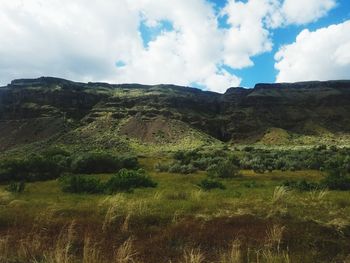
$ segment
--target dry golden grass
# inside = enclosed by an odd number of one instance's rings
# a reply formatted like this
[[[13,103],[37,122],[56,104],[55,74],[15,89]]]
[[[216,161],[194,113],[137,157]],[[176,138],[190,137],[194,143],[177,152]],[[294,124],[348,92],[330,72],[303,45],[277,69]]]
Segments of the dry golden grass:
[[[133,242],[132,238],[129,238],[118,248],[115,254],[115,262],[118,263],[133,263],[138,262],[136,259],[136,257],[138,253],[134,250],[133,246]]]
[[[123,223],[121,227],[121,231],[124,233],[128,232],[129,228],[129,225],[130,219],[132,215],[131,213],[128,213],[125,218]]]
[[[116,194],[116,195],[109,197],[105,198],[101,203],[100,206],[103,207],[107,206],[107,212],[106,212],[102,227],[103,232],[107,231],[109,226],[113,223],[116,218],[122,214],[121,211],[125,207],[126,201],[124,196],[120,194]]]
[[[324,190],[316,191],[310,191],[309,196],[309,200],[313,202],[320,202],[324,200],[327,195],[329,195],[329,191],[326,189],[322,189]]]
[[[97,243],[93,241],[91,237],[89,236],[85,236],[84,240],[83,255],[82,263],[95,263],[102,262],[102,254]]]
[[[263,250],[258,258],[257,262],[274,263],[291,263],[291,261],[288,253],[284,252],[277,252],[277,253],[271,250],[266,249],[268,250]]]
[[[73,262],[74,258],[72,251],[72,247],[74,242],[76,238],[76,230],[75,232],[76,222],[72,221],[69,225],[63,228],[62,229],[55,245],[51,251],[47,252],[45,256],[47,263],[69,263]]]
[[[184,251],[183,260],[178,263],[203,263],[205,260],[205,258],[203,254],[200,249],[189,249]]]
[[[274,225],[266,231],[266,244],[268,248],[274,248],[278,251],[280,251],[280,246],[282,241],[284,230],[285,232],[285,227],[283,226],[278,225]]]
[[[12,194],[6,191],[0,189],[0,205],[6,205],[12,201],[13,199],[13,198]]]
[[[237,239],[232,242],[231,247],[228,252],[224,253],[220,256],[220,263],[242,263],[243,261],[243,257],[241,249],[241,241]]]
[[[0,236],[0,263],[5,263],[8,258],[9,248],[9,236],[5,235],[7,236]]]
[[[272,199],[272,204],[274,205],[278,205],[286,201],[287,195],[288,197],[288,192],[286,188],[287,187],[281,186],[277,186],[274,191]]]

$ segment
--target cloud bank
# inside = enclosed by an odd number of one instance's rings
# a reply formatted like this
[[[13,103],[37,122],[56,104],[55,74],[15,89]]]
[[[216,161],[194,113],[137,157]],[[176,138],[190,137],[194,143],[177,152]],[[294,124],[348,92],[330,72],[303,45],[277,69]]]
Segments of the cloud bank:
[[[334,25],[311,32],[305,28],[297,37],[295,42],[291,44],[283,46],[275,56],[277,63],[274,65],[279,72],[277,76],[277,82],[290,82],[304,80],[319,80],[342,79],[349,78],[350,66],[350,21],[336,25]]]
[[[228,87],[240,85],[241,78],[229,72],[227,68],[238,69],[253,66],[253,57],[272,50],[273,44],[271,33],[273,29],[293,24],[305,24],[319,19],[335,6],[335,0],[310,0],[302,2],[298,0],[255,0],[241,1],[229,0],[223,8],[218,9],[213,2],[202,0],[106,0],[102,1],[90,0],[0,0],[0,83],[5,84],[14,78],[35,77],[46,75],[62,77],[80,81],[136,82],[148,84],[169,83],[184,85],[197,85],[213,91],[224,92]],[[276,66],[279,71],[278,79],[285,79],[285,70],[291,69],[290,63],[299,60],[292,52],[297,49],[306,49],[310,39],[318,40],[320,33],[303,31],[294,44],[284,47],[277,55],[278,62]],[[333,61],[340,65],[347,65],[346,51],[348,41],[334,53]],[[329,51],[335,44],[327,44],[324,48]],[[145,29],[150,37],[147,41],[143,35]],[[295,78],[304,76],[293,73]],[[226,20],[225,26],[218,22]]]

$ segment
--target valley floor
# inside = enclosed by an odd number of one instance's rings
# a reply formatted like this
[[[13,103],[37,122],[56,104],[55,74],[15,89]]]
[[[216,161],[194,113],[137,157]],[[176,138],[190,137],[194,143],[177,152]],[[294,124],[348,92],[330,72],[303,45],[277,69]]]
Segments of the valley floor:
[[[315,191],[307,192],[289,191],[279,186],[283,180],[296,178],[317,181],[322,177],[322,172],[310,170],[296,171],[275,171],[259,174],[249,170],[242,171],[243,177],[222,181],[227,189],[221,190],[202,191],[196,184],[205,177],[204,171],[188,175],[156,172],[153,165],[160,160],[153,158],[144,158],[140,160],[142,166],[158,184],[157,188],[137,189],[130,193],[121,193],[114,195],[90,195],[62,193],[57,180],[42,182],[28,183],[24,192],[19,194],[12,194],[4,190],[4,186],[0,186],[0,262],[82,262],[86,263],[113,262],[233,262],[350,262],[350,191]],[[107,174],[87,175],[105,180],[111,176]]]

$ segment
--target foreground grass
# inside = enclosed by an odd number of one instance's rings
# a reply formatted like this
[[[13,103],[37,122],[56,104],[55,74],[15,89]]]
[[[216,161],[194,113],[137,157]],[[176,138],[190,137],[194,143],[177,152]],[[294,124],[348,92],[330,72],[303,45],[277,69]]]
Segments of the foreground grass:
[[[9,194],[0,186],[0,262],[170,262],[250,262],[344,262],[350,253],[350,193],[335,191],[301,192],[291,191],[278,187],[284,179],[297,179],[320,180],[323,175],[319,171],[277,172],[258,174],[251,171],[242,171],[243,177],[231,180],[223,180],[226,190],[203,191],[196,185],[207,175],[203,172],[187,175],[164,173],[156,173],[153,169],[154,165],[159,159],[146,158],[141,160],[141,164],[158,184],[156,189],[138,189],[131,193],[121,193],[112,196],[104,195],[83,195],[62,193],[57,180],[29,183],[23,194]],[[92,175],[106,181],[111,175]]]

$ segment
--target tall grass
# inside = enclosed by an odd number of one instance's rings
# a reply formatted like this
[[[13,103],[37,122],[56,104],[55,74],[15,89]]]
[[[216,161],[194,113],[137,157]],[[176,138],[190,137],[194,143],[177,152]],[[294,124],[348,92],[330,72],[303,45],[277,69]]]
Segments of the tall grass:
[[[291,263],[290,257],[288,253],[283,251],[281,252],[276,252],[269,250],[263,250],[261,254],[262,255],[258,257],[258,262],[271,263]]]
[[[5,205],[9,203],[13,198],[12,194],[10,192],[6,191],[0,189],[0,205]]]
[[[184,251],[183,260],[178,263],[201,263],[205,262],[205,258],[203,254],[200,249],[189,249]]]
[[[232,243],[230,248],[227,252],[222,254],[220,257],[220,263],[243,263],[243,256],[241,248],[241,241],[237,239],[235,239]]]
[[[274,248],[278,251],[280,251],[280,246],[282,241],[284,230],[285,232],[285,227],[283,226],[278,225],[274,225],[266,231],[266,245],[270,248]]]
[[[118,248],[115,254],[115,263],[136,263],[136,257],[138,253],[134,250],[133,246],[133,242],[132,238],[129,238]]]
[[[329,191],[327,189],[323,189],[319,191],[310,191],[309,196],[309,200],[315,202],[319,202],[323,201],[326,196],[329,195]]]
[[[7,235],[5,236],[0,236],[0,263],[4,263],[8,260],[9,254],[9,236]]]
[[[102,254],[99,247],[97,243],[93,241],[93,239],[88,235],[86,235],[84,239],[83,256],[82,263],[94,263],[101,262],[103,261],[102,256]]]
[[[121,194],[116,194],[116,195],[109,197],[106,198],[101,202],[100,206],[102,207],[106,207],[107,205],[107,209],[102,226],[103,233],[104,232],[106,232],[111,224],[112,224],[117,217],[122,214],[121,209],[125,209],[126,203],[125,197]]]
[[[73,221],[67,226],[62,228],[61,232],[60,233],[52,251],[51,251],[45,256],[48,263],[69,263],[73,262],[74,257],[73,254],[73,245],[75,241],[76,237],[76,230],[75,232],[76,223],[77,222]]]
[[[282,186],[277,186],[274,190],[274,191],[272,199],[272,203],[273,205],[277,205],[283,203],[286,199],[288,195],[288,192],[286,187]]]

